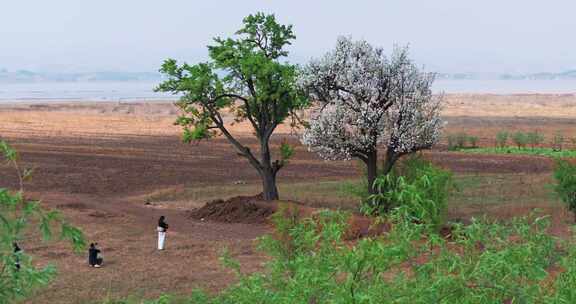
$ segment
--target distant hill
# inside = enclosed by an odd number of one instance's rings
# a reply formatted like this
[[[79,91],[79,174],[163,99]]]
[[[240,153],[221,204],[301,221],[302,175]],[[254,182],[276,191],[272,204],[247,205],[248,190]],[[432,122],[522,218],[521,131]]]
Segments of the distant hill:
[[[25,70],[11,71],[4,69],[0,69],[0,83],[19,83],[42,82],[82,82],[105,81],[159,81],[163,79],[161,73],[147,72],[98,72],[76,73],[39,73]],[[437,73],[437,79],[460,80],[567,80],[571,79],[576,80],[576,70],[569,70],[558,73],[553,73],[545,72],[529,74],[515,74],[481,73],[469,72],[461,73]]]
[[[564,72],[556,73],[544,72],[529,74],[509,74],[487,73],[476,73],[472,72],[468,73],[441,73],[437,74],[437,79],[464,80],[576,80],[576,70],[569,70]]]
[[[14,71],[9,71],[5,69],[0,69],[0,82],[7,83],[45,82],[68,82],[91,81],[152,81],[161,80],[162,78],[161,74],[148,72],[101,72],[79,73],[38,73],[24,70]]]
[[[560,73],[543,73],[531,74],[526,76],[527,79],[547,79],[551,80],[560,79],[576,79],[576,70],[571,70]]]

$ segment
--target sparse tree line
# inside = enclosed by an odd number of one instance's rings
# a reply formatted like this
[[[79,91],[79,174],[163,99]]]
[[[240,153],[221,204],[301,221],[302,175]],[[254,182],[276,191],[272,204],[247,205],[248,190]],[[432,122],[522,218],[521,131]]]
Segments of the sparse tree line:
[[[493,147],[501,150],[505,150],[514,147],[520,150],[533,150],[541,148],[547,148],[554,152],[560,152],[566,150],[576,150],[576,137],[566,137],[563,133],[559,131],[554,134],[549,140],[540,132],[536,130],[530,131],[515,131],[513,132],[502,130],[495,135]],[[470,135],[465,132],[460,132],[455,134],[449,134],[447,137],[448,150],[454,151],[471,148],[479,148],[479,137]]]

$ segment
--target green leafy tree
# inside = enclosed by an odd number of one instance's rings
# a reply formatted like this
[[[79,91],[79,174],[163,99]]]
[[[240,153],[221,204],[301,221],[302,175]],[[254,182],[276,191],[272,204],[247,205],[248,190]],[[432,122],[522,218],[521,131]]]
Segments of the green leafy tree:
[[[499,131],[496,136],[496,143],[497,147],[502,149],[506,147],[507,146],[507,142],[509,137],[509,133],[506,131]]]
[[[214,38],[215,45],[208,46],[210,61],[193,65],[184,64],[180,65],[173,59],[166,60],[160,70],[168,79],[157,87],[156,91],[169,92],[182,95],[177,105],[183,111],[176,123],[184,128],[184,140],[188,142],[215,137],[220,131],[234,147],[240,155],[247,159],[258,172],[262,180],[264,199],[269,200],[279,199],[275,176],[286,163],[286,148],[282,147],[281,156],[277,161],[272,159],[269,140],[277,127],[290,117],[293,128],[301,124],[295,112],[308,106],[307,96],[296,88],[298,68],[284,60],[289,52],[285,49],[295,38],[291,25],[282,25],[277,22],[274,15],[258,13],[244,18],[242,27],[233,39]],[[255,135],[259,142],[259,157],[229,131],[224,117],[228,111],[234,115],[235,122],[249,121]]]
[[[477,136],[471,136],[473,135],[469,136],[468,137],[467,139],[471,146],[471,148],[476,148],[478,147],[478,143],[479,139]]]
[[[33,266],[31,257],[26,254],[26,250],[16,251],[14,244],[23,245],[21,241],[29,237],[36,230],[31,228],[31,224],[39,223],[39,231],[45,240],[51,239],[53,235],[53,228],[57,225],[60,232],[60,238],[69,240],[78,252],[86,246],[82,232],[77,228],[69,224],[57,211],[43,209],[39,201],[29,200],[24,196],[23,187],[25,182],[31,175],[31,170],[22,170],[18,164],[19,154],[4,141],[0,141],[0,153],[3,157],[7,166],[11,167],[16,171],[20,188],[17,192],[0,187],[0,303],[8,303],[25,298],[33,289],[47,284],[57,271],[52,265],[39,269]]]
[[[522,149],[525,148],[529,140],[528,139],[528,135],[520,131],[516,131],[512,136],[512,139],[518,148],[518,149]]]

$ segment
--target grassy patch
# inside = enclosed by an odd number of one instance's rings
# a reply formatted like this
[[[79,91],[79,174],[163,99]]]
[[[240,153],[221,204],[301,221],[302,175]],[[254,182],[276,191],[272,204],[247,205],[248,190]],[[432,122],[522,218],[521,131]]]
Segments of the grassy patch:
[[[513,204],[530,204],[553,200],[552,189],[550,185],[553,181],[549,174],[484,174],[482,175],[460,175],[456,177],[457,189],[453,194],[450,200],[450,205],[454,207],[471,204],[476,205]]]
[[[357,198],[344,189],[353,181],[329,181],[299,182],[287,182],[278,184],[281,199],[301,202],[313,207],[326,207],[353,210],[358,209],[358,198]],[[255,195],[261,191],[261,185],[254,181],[253,183],[225,185],[200,185],[179,189],[168,189],[150,194],[147,198],[149,202],[170,201],[180,201],[205,202],[216,199],[224,199],[241,195]]]
[[[529,155],[533,155],[553,157],[565,157],[576,158],[576,150],[568,150],[556,151],[551,148],[529,148],[507,147],[502,148],[492,147],[488,147],[486,148],[470,148],[458,149],[458,151],[463,152],[475,153],[492,154],[510,154]]]
[[[455,175],[456,189],[448,200],[449,211],[463,211],[475,213],[483,213],[493,207],[501,205],[527,206],[549,202],[556,202],[551,185],[553,181],[550,174],[477,174],[473,175]],[[349,188],[360,183],[357,179],[333,180],[278,183],[281,199],[298,201],[313,207],[321,207],[336,208],[348,210],[359,210],[359,199],[350,192]],[[240,195],[253,195],[261,191],[261,185],[256,182],[246,184],[208,185],[201,185],[177,189],[168,189],[151,194],[147,198],[152,202],[160,202],[180,201],[195,207],[201,203],[220,198],[227,198]]]

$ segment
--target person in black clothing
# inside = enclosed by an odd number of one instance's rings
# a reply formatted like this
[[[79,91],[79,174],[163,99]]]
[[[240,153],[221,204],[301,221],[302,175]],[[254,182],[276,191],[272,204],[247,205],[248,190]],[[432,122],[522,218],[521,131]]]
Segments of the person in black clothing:
[[[103,259],[100,255],[101,250],[100,250],[96,248],[97,244],[98,243],[91,243],[89,249],[89,264],[91,267],[95,267],[97,268],[101,267],[102,263],[103,263]]]
[[[162,216],[159,218],[157,230],[158,232],[158,250],[164,250],[164,247],[167,229],[168,229],[168,225],[165,221],[165,218],[166,217]]]
[[[21,249],[16,242],[13,242],[13,246],[15,258],[15,270],[18,271],[19,271],[21,267],[20,262],[20,258],[18,254],[22,251]]]

